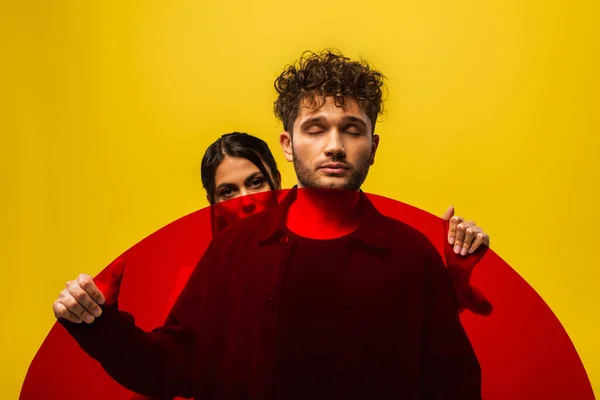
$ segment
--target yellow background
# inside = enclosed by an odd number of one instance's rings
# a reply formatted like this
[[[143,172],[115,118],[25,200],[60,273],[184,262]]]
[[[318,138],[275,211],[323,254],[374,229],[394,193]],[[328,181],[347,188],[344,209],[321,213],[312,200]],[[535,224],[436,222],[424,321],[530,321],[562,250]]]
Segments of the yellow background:
[[[336,47],[351,57],[363,56],[389,77],[387,112],[377,127],[382,146],[364,189],[409,203],[441,216],[449,204],[491,233],[492,247],[540,293],[564,324],[583,360],[596,391],[600,390],[598,270],[597,254],[600,198],[598,193],[600,113],[598,1],[584,1],[366,1],[327,2],[323,0],[231,2],[186,1],[174,2],[13,1],[0,5],[1,165],[0,295],[3,317],[0,332],[0,398],[17,398],[28,365],[54,321],[51,306],[65,282],[81,272],[95,274],[121,252],[169,222],[206,205],[199,177],[199,162],[205,148],[222,133],[240,129],[266,138],[280,162],[286,188],[294,184],[292,167],[284,161],[276,139],[281,128],[272,114],[273,80],[286,64],[295,60],[303,50]]]

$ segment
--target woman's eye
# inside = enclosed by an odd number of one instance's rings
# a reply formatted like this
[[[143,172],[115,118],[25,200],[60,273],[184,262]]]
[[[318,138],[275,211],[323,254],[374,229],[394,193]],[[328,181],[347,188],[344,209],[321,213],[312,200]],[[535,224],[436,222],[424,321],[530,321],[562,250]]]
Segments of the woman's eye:
[[[257,179],[253,179],[250,183],[250,187],[253,188],[257,188],[261,187],[264,183],[264,179],[256,178]]]
[[[221,190],[221,197],[225,198],[233,195],[234,191],[232,188],[225,188]]]

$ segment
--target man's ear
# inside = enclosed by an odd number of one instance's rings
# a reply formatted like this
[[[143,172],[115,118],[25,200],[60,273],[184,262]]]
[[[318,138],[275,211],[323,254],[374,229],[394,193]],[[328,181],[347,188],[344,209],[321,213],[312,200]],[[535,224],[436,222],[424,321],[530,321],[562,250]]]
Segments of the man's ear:
[[[292,136],[289,132],[284,131],[279,134],[281,135],[280,136],[279,141],[281,146],[284,153],[285,159],[289,162],[293,162],[292,140]]]
[[[373,165],[375,161],[375,157],[376,153],[379,143],[379,135],[375,135],[374,133],[372,140],[372,150],[370,162],[370,165]]]

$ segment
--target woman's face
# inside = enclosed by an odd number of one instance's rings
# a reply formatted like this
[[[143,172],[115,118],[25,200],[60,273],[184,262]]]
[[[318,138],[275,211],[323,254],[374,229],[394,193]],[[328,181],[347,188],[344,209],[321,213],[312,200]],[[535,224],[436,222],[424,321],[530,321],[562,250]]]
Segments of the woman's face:
[[[275,204],[269,184],[267,179],[257,166],[247,159],[239,157],[226,156],[217,168],[215,175],[215,212],[225,218],[226,222],[229,224],[240,218],[244,218],[255,213],[262,211]],[[270,174],[273,182],[275,182],[269,167],[265,165],[265,167]]]

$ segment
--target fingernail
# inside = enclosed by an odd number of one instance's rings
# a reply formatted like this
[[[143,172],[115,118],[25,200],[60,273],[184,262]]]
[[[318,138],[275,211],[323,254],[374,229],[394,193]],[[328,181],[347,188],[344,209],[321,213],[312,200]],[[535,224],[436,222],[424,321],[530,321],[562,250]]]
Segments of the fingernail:
[[[454,248],[454,252],[457,254],[459,254],[460,250],[461,252],[461,247],[457,245]]]
[[[474,250],[472,247],[469,251],[469,254],[471,254],[475,251]]]
[[[93,312],[94,317],[99,317],[102,313],[101,309],[97,308],[99,309],[95,309]]]
[[[464,256],[467,254],[467,248],[463,248],[461,252],[461,255]]]
[[[105,303],[105,299],[102,298],[98,300],[98,304],[101,305],[103,305]]]
[[[92,324],[90,323],[94,322],[95,318],[93,316],[89,315],[88,314],[85,318],[85,322],[89,324]]]
[[[455,240],[454,237],[450,237],[449,240],[449,244],[452,245],[453,245]]]

